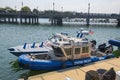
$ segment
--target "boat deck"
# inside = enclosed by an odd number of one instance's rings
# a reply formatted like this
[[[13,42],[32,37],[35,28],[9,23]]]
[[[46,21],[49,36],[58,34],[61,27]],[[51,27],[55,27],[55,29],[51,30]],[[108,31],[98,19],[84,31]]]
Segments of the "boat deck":
[[[79,67],[79,66],[67,69],[65,69],[57,71],[50,72],[34,76],[29,77],[28,80],[85,80],[85,76],[87,71],[91,70],[104,69],[108,70],[112,67],[113,67],[115,71],[120,71],[120,58],[115,58],[106,60],[98,62],[97,62],[83,66],[84,67]]]

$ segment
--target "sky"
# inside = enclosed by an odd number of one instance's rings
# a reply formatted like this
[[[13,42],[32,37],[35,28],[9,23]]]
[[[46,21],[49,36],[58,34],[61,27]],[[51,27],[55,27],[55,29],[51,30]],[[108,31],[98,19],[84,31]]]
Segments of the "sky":
[[[15,5],[18,11],[19,10],[20,10],[22,6],[22,2],[23,2],[23,6],[29,6],[32,11],[33,9],[38,7],[38,10],[42,11],[47,10],[53,10],[53,4],[54,2],[54,6],[55,10],[60,11],[67,11],[82,12],[87,12],[88,10],[88,3],[90,3],[90,12],[93,13],[120,13],[120,0],[0,0],[0,7],[4,7],[3,8],[7,6],[11,7],[11,8],[15,9]]]

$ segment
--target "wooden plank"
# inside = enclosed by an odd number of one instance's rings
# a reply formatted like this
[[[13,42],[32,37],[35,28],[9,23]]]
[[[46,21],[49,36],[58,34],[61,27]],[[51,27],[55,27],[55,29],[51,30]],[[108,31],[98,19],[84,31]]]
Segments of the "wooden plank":
[[[46,75],[44,75],[42,76],[43,80],[63,80],[67,77],[65,75],[57,72],[52,74]]]
[[[43,80],[43,79],[36,77],[38,78],[33,78],[29,80]]]
[[[90,70],[95,70],[99,69],[95,66],[93,65],[95,64],[91,64],[91,65],[83,67],[82,67],[79,69],[85,72],[89,71]]]
[[[76,71],[79,77],[79,80],[85,80],[85,75],[86,73],[79,69],[76,69]],[[74,78],[74,80],[75,80],[75,79]]]
[[[76,70],[77,69],[72,69],[74,70],[68,70],[64,72],[61,73],[64,74],[66,76],[68,77],[66,78],[70,78],[72,80],[79,80],[79,75]]]
[[[120,58],[113,58],[115,59],[107,60],[106,62],[117,67],[120,67]]]
[[[95,66],[99,69],[104,69],[108,70],[113,67],[115,71],[116,71],[120,70],[120,68],[119,68],[114,65],[110,64],[106,62],[100,62],[93,65]]]
[[[27,80],[44,80],[39,76],[40,77],[37,76],[35,77],[31,77]]]

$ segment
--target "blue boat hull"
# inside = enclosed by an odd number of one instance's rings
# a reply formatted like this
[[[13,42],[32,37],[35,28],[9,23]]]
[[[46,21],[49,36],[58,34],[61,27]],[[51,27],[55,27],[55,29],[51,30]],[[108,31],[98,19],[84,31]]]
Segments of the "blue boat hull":
[[[107,58],[111,58],[114,57],[112,54],[107,56],[101,57],[97,57],[87,58],[81,59],[69,60],[65,61],[53,60],[32,60],[28,57],[26,56],[28,55],[21,55],[18,59],[19,63],[21,67],[33,70],[57,70],[61,69],[75,66],[80,65],[82,65],[94,62],[107,59]]]
[[[109,40],[108,43],[114,46],[120,47],[120,41],[118,40]]]

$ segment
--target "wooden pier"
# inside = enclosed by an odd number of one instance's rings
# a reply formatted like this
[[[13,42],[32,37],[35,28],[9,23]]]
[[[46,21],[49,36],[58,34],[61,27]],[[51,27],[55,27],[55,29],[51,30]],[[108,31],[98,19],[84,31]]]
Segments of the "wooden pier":
[[[85,80],[85,76],[87,71],[91,70],[95,70],[96,71],[98,69],[104,69],[109,70],[112,66],[116,72],[119,71],[120,71],[120,58],[112,58],[114,59],[110,59],[102,61],[101,61],[86,65],[82,67],[77,66],[77,67],[67,69],[56,71],[46,73],[34,76],[29,77],[28,80]]]
[[[65,18],[71,19],[74,18],[72,19],[77,18],[79,18],[84,19],[82,18],[86,19],[86,25],[89,26],[90,24],[90,19],[106,19],[109,23],[109,19],[116,19],[117,21],[117,26],[120,26],[120,15],[118,14],[110,14],[94,13],[88,13],[90,12],[86,13],[75,13],[75,14],[71,12],[72,13],[68,12],[70,13],[62,12],[55,12],[57,13],[50,12],[48,11],[39,13],[29,12],[28,13],[24,12],[16,11],[18,12],[0,12],[0,23],[13,23],[17,24],[15,23],[22,24],[40,24],[40,23],[39,19],[42,18],[46,19],[50,19],[52,25],[56,25],[61,26],[63,25],[63,21],[61,21]]]

